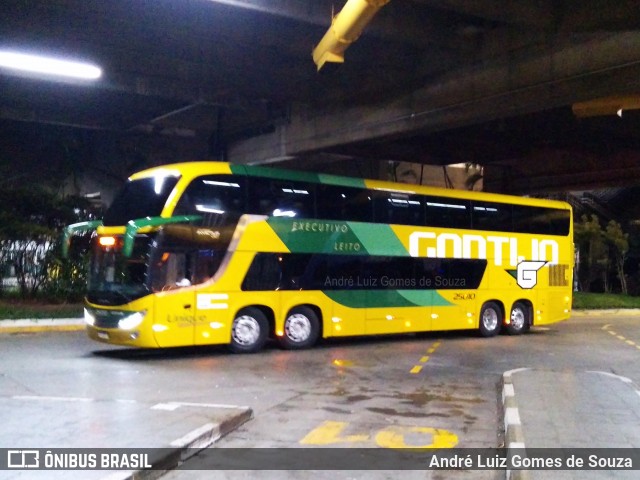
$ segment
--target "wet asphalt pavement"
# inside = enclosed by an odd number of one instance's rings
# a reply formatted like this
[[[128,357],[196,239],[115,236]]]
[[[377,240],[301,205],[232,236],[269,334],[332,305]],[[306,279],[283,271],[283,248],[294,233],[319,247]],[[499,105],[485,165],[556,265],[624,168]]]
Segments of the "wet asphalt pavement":
[[[604,371],[640,382],[640,320],[640,316],[587,316],[543,328],[537,328],[525,336],[482,339],[472,332],[432,333],[424,335],[326,341],[308,351],[283,351],[272,345],[256,355],[233,355],[222,347],[141,351],[94,344],[81,332],[71,332],[0,335],[0,425],[0,447],[154,447],[166,445],[220,413],[248,407],[254,416],[214,444],[219,448],[451,448],[490,448],[504,445],[501,393],[502,373],[519,367],[556,372]],[[504,478],[504,471],[429,471],[403,471],[402,478]],[[176,470],[163,477],[170,480],[193,478],[252,478],[252,471],[210,471]],[[397,471],[327,471],[313,471],[313,478],[398,478]],[[262,478],[309,478],[308,471],[262,471]],[[52,478],[45,472],[11,473],[0,471],[0,478]],[[206,461],[207,450],[182,465],[188,468]],[[93,472],[76,478],[105,478],[105,472]]]

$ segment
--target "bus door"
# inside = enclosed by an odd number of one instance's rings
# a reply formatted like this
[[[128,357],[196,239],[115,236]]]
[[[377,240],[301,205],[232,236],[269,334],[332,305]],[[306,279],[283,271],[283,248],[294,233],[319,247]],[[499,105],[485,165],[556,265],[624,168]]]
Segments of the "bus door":
[[[195,305],[195,289],[191,287],[192,281],[192,275],[193,255],[186,251],[164,249],[159,252],[152,261],[151,276],[152,288],[155,293],[153,309],[153,330],[155,339],[160,347],[186,346],[194,344],[196,303]]]
[[[202,248],[194,252],[195,261],[192,280],[194,285],[195,295],[195,324],[194,341],[196,345],[228,343],[230,336],[230,316],[234,314],[229,310],[230,298],[228,293],[215,291],[216,286],[214,278],[224,259],[226,251],[220,249]]]

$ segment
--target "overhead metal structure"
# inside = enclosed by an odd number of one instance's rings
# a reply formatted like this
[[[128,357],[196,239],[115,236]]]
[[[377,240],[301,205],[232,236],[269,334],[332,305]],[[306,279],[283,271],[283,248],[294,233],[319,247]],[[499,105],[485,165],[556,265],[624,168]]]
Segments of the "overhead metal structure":
[[[338,14],[333,17],[331,25],[319,43],[314,49],[312,55],[319,71],[326,62],[344,63],[344,53],[349,46],[358,39],[364,29],[383,6],[387,4],[391,0],[348,0],[344,7]]]
[[[304,168],[355,174],[381,171],[377,162],[402,161],[439,165],[468,162],[485,165],[486,184],[495,190],[518,192],[530,188],[564,188],[577,167],[585,185],[633,181],[628,169],[640,163],[640,112],[634,99],[640,92],[640,11],[637,0],[604,1],[530,0],[497,3],[468,0],[348,0],[327,30],[334,0],[158,0],[139,3],[128,0],[3,0],[0,4],[0,48],[84,59],[102,67],[103,75],[94,82],[58,83],[0,73],[0,158],[18,158],[36,172],[38,155],[65,138],[60,153],[69,151],[68,145],[81,145],[77,157],[88,170],[107,159],[121,159],[116,177],[152,163],[209,156],[240,163],[293,163]],[[321,76],[308,55],[313,48],[318,66],[349,58]],[[596,104],[593,99],[608,99],[605,116],[585,116]],[[622,108],[622,119],[614,114]]]
[[[622,116],[624,111],[640,109],[640,95],[627,95],[625,96],[614,96],[590,100],[573,104],[572,109],[575,115],[580,118],[608,115],[615,115]]]

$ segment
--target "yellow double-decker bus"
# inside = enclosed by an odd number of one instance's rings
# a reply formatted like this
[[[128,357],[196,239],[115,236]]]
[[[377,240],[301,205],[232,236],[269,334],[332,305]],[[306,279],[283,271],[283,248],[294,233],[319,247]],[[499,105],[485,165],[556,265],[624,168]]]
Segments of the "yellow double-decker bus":
[[[526,332],[530,327],[568,319],[571,311],[573,255],[571,207],[564,202],[455,190],[215,162],[189,162],[153,168],[132,175],[101,221],[71,225],[66,231],[67,246],[76,232],[94,230],[85,315],[90,338],[113,344],[152,348],[227,343],[234,352],[256,352],[271,338],[290,349],[310,347],[320,338],[464,329],[475,329],[488,338],[503,330],[512,335]]]

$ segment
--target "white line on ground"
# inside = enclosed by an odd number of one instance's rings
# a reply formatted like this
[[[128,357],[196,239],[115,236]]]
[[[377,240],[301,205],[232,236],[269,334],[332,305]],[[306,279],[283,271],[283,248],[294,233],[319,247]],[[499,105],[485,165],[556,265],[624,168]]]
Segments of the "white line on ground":
[[[47,396],[19,395],[16,395],[11,398],[18,400],[25,400],[48,401],[53,401],[76,402],[93,402],[94,400],[93,398],[79,397],[69,397]]]
[[[199,403],[189,402],[166,402],[162,403],[159,403],[152,406],[151,409],[160,410],[172,411],[178,408],[183,407],[210,408],[231,409],[247,409],[250,407],[244,406],[221,404]]]

